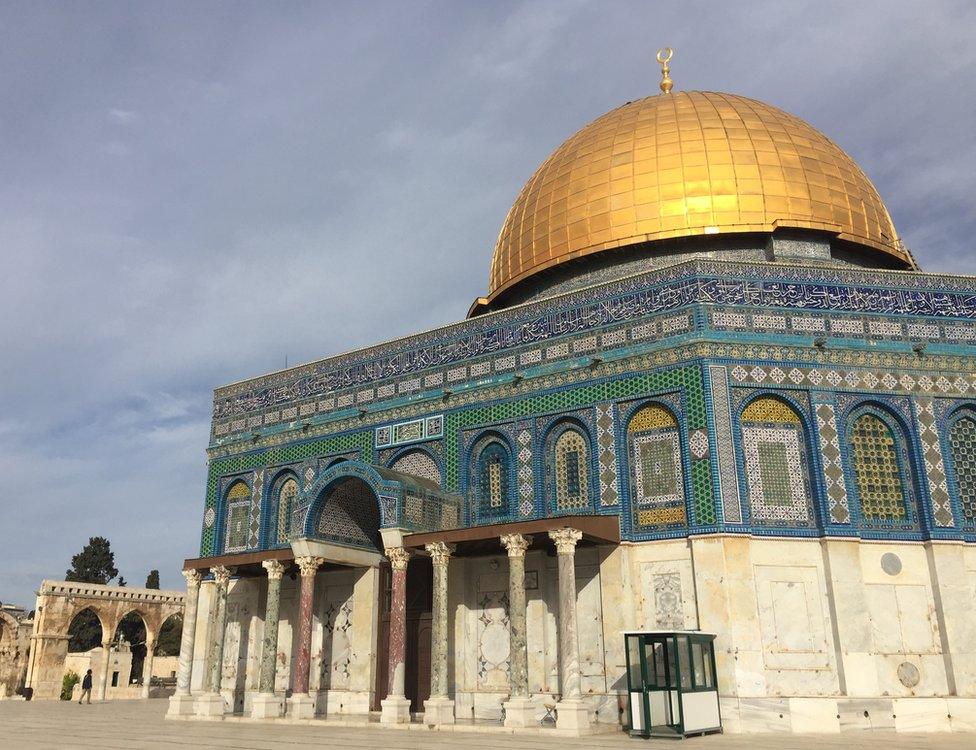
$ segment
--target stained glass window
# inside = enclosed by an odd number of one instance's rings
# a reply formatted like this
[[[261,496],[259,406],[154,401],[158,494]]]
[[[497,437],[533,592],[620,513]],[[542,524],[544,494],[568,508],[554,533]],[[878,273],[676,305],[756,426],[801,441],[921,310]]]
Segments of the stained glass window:
[[[887,423],[875,414],[867,413],[856,418],[851,426],[850,435],[851,458],[862,515],[865,519],[901,521],[907,519],[907,506],[904,487],[900,471],[899,451],[895,436]]]
[[[683,469],[682,465],[678,424],[671,411],[658,404],[652,404],[642,408],[635,413],[628,424],[628,438],[631,466],[631,480],[635,512],[635,522],[639,525],[668,525],[685,522]]]
[[[976,416],[968,414],[957,419],[950,428],[948,436],[952,466],[959,498],[965,520],[971,522],[976,521]]]
[[[574,429],[567,429],[556,440],[554,451],[555,477],[555,501],[557,510],[563,510],[584,508],[589,505],[588,490],[588,447],[585,437]]]
[[[226,527],[225,540],[225,551],[239,551],[245,549],[247,545],[249,510],[250,506],[250,489],[246,483],[239,481],[233,484],[227,493]]]
[[[751,514],[753,522],[806,526],[812,521],[811,505],[812,491],[808,469],[803,426],[799,414],[786,402],[774,397],[761,397],[754,400],[742,411],[741,422],[745,477]]]
[[[475,486],[477,497],[477,509],[480,517],[494,517],[506,515],[509,511],[510,471],[510,457],[508,449],[495,439],[483,446],[477,456],[477,469]]]
[[[289,477],[280,483],[277,492],[277,543],[282,544],[287,543],[291,527],[291,517],[295,499],[298,493],[298,484],[294,478]]]

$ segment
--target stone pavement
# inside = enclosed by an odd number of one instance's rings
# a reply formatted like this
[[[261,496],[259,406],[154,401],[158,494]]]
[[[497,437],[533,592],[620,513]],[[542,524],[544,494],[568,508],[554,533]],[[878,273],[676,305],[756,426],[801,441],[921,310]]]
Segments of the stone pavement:
[[[462,748],[476,750],[532,750],[583,748],[606,750],[644,747],[643,740],[631,739],[624,733],[599,735],[577,740],[541,735],[521,736],[468,732],[460,733],[332,725],[311,726],[280,723],[272,725],[242,721],[168,721],[163,718],[168,703],[164,700],[120,701],[80,706],[75,702],[43,701],[36,702],[0,701],[0,746],[5,750],[83,748],[170,748],[264,750],[301,750],[305,748],[352,748],[392,750],[436,750],[440,748]],[[836,735],[715,735],[687,740],[678,746],[663,744],[671,740],[654,741],[658,747],[678,747],[682,750],[826,750],[848,748],[855,750],[916,750],[920,748],[944,750],[972,750],[976,745],[976,735],[958,734],[915,735],[865,732]]]

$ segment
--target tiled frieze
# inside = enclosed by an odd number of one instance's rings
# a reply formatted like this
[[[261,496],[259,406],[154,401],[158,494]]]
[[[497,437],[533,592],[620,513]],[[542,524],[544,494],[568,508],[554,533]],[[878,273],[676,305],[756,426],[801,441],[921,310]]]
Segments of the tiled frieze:
[[[940,375],[914,372],[895,373],[889,370],[871,369],[856,370],[839,367],[815,367],[783,365],[740,364],[731,367],[730,374],[735,384],[772,386],[776,385],[817,388],[846,389],[878,389],[942,395],[963,395],[976,393],[976,374],[948,373]]]
[[[916,397],[914,401],[920,442],[922,447],[922,455],[927,478],[933,518],[938,527],[951,527],[955,526],[942,452],[937,420],[934,409],[934,400],[930,397]]]
[[[739,491],[734,448],[730,398],[727,367],[718,365],[710,365],[709,369],[712,397],[712,405],[717,456],[720,494],[724,521],[731,524],[741,524],[743,520]]]
[[[649,337],[648,318],[661,336],[686,331],[693,320],[679,308],[695,305],[764,308],[759,312],[729,312],[749,318],[741,324],[770,332],[813,331],[817,322],[794,325],[793,319],[836,318],[825,332],[872,337],[933,337],[935,325],[947,342],[966,343],[976,340],[976,299],[967,280],[920,274],[902,274],[874,270],[789,268],[717,261],[695,261],[657,270],[549,300],[475,318],[445,328],[219,389],[214,400],[214,437],[275,422],[286,422],[311,414],[309,404],[314,403],[316,413],[373,402],[391,379],[408,378],[397,385],[397,394],[411,394],[457,376],[463,362],[471,378],[487,376],[496,361],[513,355],[539,362],[547,351],[556,358],[583,351],[563,337],[585,334],[606,349]],[[929,319],[910,332],[905,323],[890,318],[898,315]]]

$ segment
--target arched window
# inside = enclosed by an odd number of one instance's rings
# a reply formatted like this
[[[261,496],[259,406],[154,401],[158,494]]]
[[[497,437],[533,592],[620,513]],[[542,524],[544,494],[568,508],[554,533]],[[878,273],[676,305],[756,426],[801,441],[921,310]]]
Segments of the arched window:
[[[958,495],[964,518],[968,522],[976,522],[976,413],[968,410],[953,421],[948,432],[948,439],[952,469]]]
[[[429,454],[421,450],[413,450],[401,455],[390,465],[390,469],[405,474],[429,480],[440,486],[441,482],[440,470],[437,464]]]
[[[555,511],[578,510],[589,506],[589,452],[587,439],[576,429],[568,428],[561,433],[554,444],[553,459],[555,474]]]
[[[510,513],[511,467],[511,457],[508,448],[495,438],[484,444],[476,454],[475,470],[472,485],[474,492],[476,512],[479,518],[497,518],[506,516]]]
[[[901,471],[902,459],[899,438],[885,420],[873,413],[868,412],[856,417],[852,422],[849,433],[850,452],[856,488],[862,515],[866,520],[899,521],[908,520],[908,498]]]
[[[292,520],[292,513],[298,492],[298,484],[294,477],[287,476],[277,482],[275,495],[276,519],[276,531],[275,540],[276,544],[286,544],[291,530]]]
[[[225,532],[225,539],[224,552],[241,551],[247,547],[249,512],[251,490],[244,481],[237,481],[231,486],[226,495]]]
[[[678,424],[671,412],[661,405],[653,404],[639,409],[632,417],[628,425],[627,434],[630,457],[630,473],[635,509],[634,522],[639,526],[668,525],[686,522],[683,472]]]
[[[761,397],[752,401],[743,411],[740,419],[745,480],[753,523],[784,525],[811,525],[812,517],[810,500],[813,496],[809,472],[803,424],[799,415],[790,405],[775,397]]]

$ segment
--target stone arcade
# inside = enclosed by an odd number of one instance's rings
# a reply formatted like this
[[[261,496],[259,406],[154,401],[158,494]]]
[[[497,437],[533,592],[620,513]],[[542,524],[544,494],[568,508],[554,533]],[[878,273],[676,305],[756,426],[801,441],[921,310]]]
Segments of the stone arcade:
[[[475,301],[465,321],[417,335],[216,389],[200,556],[185,563],[188,592],[183,647],[170,716],[296,718],[378,715],[391,725],[419,718],[437,728],[476,718],[533,729],[553,703],[557,728],[574,735],[627,722],[623,630],[697,629],[716,633],[717,679],[726,731],[839,731],[854,728],[976,730],[976,632],[971,617],[976,581],[976,280],[922,272],[900,240],[878,192],[850,157],[810,125],[768,104],[729,94],[669,91],[623,105],[586,126],[557,149],[530,178],[507,216],[495,248],[487,296]]]
[[[70,638],[69,627],[79,613],[89,610],[97,616],[101,628],[102,640],[98,663],[93,665],[93,699],[103,700],[125,691],[110,691],[110,664],[113,652],[113,637],[122,619],[133,612],[143,620],[146,636],[146,653],[143,669],[144,679],[140,691],[141,698],[149,698],[150,676],[153,672],[154,648],[163,625],[171,617],[182,615],[184,606],[183,592],[64,581],[44,580],[38,590],[30,646],[26,684],[32,691],[33,699],[59,699]]]

